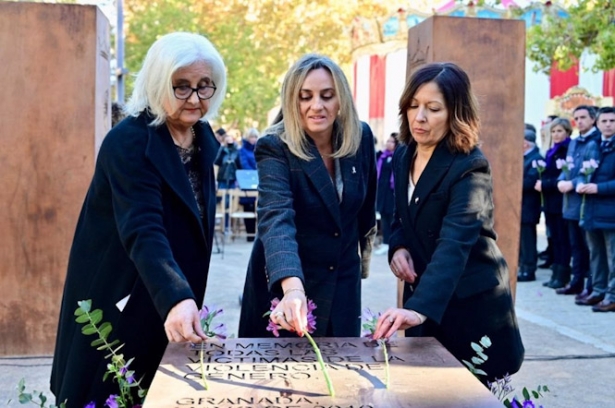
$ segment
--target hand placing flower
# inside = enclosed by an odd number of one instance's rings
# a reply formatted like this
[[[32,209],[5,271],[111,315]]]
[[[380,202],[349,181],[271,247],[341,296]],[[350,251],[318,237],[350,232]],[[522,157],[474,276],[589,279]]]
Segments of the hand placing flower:
[[[317,307],[313,301],[307,298],[307,325],[306,330],[303,334],[307,337],[317,357],[320,367],[323,372],[330,396],[334,398],[335,394],[334,388],[323,360],[320,350],[310,334],[316,330],[316,318],[312,313]],[[279,337],[279,330],[285,329],[278,321],[277,319],[282,317],[275,316],[274,313],[281,301],[278,298],[274,298],[271,302],[270,310],[263,315],[263,317],[270,317],[266,330],[272,332],[274,336]],[[274,322],[272,318],[277,318]],[[275,312],[276,313],[283,313],[281,312]]]
[[[223,323],[217,324],[213,323],[214,318],[221,315],[223,313],[223,309],[210,308],[204,304],[199,313],[200,322],[202,330],[208,338],[217,338],[223,340],[227,338],[225,325]],[[204,361],[204,348],[202,342],[199,355],[200,361],[201,374],[204,388],[208,391],[208,385],[205,378]]]
[[[361,317],[363,322],[362,327],[363,331],[362,336],[373,340],[374,331],[375,332],[378,319],[381,315],[381,313],[375,314],[368,308],[365,308]],[[390,378],[389,361],[387,349],[388,338],[381,339],[376,340],[379,346],[383,351],[385,363],[385,385],[388,390],[390,386]]]

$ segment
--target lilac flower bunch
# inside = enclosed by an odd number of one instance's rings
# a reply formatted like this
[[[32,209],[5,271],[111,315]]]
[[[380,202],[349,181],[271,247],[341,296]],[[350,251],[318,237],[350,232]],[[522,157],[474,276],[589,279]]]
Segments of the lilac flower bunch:
[[[316,318],[313,314],[313,312],[317,307],[313,300],[307,299],[307,327],[305,333],[304,333],[316,354],[320,367],[323,372],[329,393],[331,397],[335,397],[335,393],[333,385],[327,370],[319,348],[311,335],[316,329]],[[274,336],[279,337],[279,331],[282,327],[273,322],[270,317],[268,324],[266,330],[272,332]],[[262,317],[269,317],[273,311],[281,301],[277,298],[274,298],[271,302],[270,310],[265,313]]]
[[[599,162],[594,159],[590,159],[582,162],[582,166],[579,172],[581,174],[584,176],[584,182],[588,184],[591,176],[599,166]],[[580,211],[580,220],[584,220],[584,216],[585,204],[586,194],[582,194],[582,199]]]
[[[381,311],[376,314],[372,312],[369,308],[365,308],[361,316],[362,322],[362,330],[363,328],[362,336],[373,340],[373,336],[375,332],[378,319],[381,315]],[[388,356],[387,347],[388,339],[377,339],[378,346],[382,348],[384,356],[385,364],[385,370],[386,376],[385,385],[388,390],[390,386],[390,379],[389,360]]]
[[[575,167],[574,160],[571,156],[568,156],[564,159],[556,159],[556,167],[561,170],[564,174],[567,181],[570,175],[571,169]],[[568,208],[567,207],[567,199],[568,195],[564,193],[563,198],[564,203],[563,204],[564,209]]]
[[[556,167],[562,171],[566,177],[566,179],[568,179],[570,174],[571,169],[575,167],[574,164],[574,159],[570,156],[568,156],[564,159],[557,159],[556,162]]]
[[[543,160],[533,160],[532,163],[532,167],[537,169],[539,175],[539,179],[543,178],[542,177],[542,173],[545,171],[546,167],[546,162]],[[545,207],[544,206],[544,197],[542,191],[540,193],[541,202],[541,206]]]
[[[223,340],[227,338],[226,327],[224,323],[214,324],[213,319],[223,314],[223,309],[211,308],[204,304],[199,313],[200,323],[204,333],[208,338],[215,338]],[[205,390],[208,390],[208,384],[206,380],[204,365],[204,349],[203,344],[201,344],[199,356],[200,360],[201,377]]]

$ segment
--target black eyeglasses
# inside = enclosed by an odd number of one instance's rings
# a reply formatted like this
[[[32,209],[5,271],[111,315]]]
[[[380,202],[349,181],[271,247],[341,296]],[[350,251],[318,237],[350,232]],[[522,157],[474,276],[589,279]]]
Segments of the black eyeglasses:
[[[210,99],[214,95],[217,88],[214,83],[214,85],[210,85],[202,86],[195,88],[186,85],[176,86],[173,87],[174,92],[174,96],[178,99],[183,100],[187,100],[191,97],[194,92],[196,92],[197,96],[200,100],[205,100]]]

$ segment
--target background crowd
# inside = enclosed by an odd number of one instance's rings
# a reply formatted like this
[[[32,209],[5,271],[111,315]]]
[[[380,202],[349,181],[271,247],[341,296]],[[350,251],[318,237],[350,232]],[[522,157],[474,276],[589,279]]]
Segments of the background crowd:
[[[526,125],[524,140],[524,166],[518,282],[534,281],[537,267],[549,267],[552,271],[551,278],[542,285],[556,290],[557,295],[575,295],[575,305],[590,306],[594,312],[615,312],[615,155],[613,151],[613,136],[615,132],[615,108],[580,105],[573,110],[573,119],[578,130],[579,136],[572,138],[573,128],[569,119],[551,116],[543,128],[548,135],[548,145],[543,157],[536,144],[536,129],[531,125]],[[536,226],[540,219],[541,211],[544,215],[549,247],[543,252],[537,255],[536,240]],[[544,257],[544,262],[538,266],[538,257]]]

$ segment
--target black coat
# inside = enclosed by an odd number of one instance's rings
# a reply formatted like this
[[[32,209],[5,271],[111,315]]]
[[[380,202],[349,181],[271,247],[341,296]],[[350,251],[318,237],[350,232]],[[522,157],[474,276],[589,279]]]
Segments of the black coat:
[[[535,147],[524,156],[523,163],[522,205],[521,208],[521,223],[534,224],[538,224],[540,219],[541,207],[541,198],[540,193],[535,188],[535,184],[539,177],[538,169],[533,167],[532,163],[533,161],[544,160],[537,147]]]
[[[456,358],[468,360],[475,354],[469,343],[478,342],[484,335],[489,336],[493,344],[485,353],[490,359],[479,368],[486,370],[490,379],[518,371],[523,359],[524,351],[513,306],[507,265],[496,243],[496,234],[493,229],[492,181],[488,162],[478,148],[467,154],[452,154],[444,141],[437,146],[422,174],[409,201],[408,198],[409,171],[416,144],[399,146],[396,151],[394,161],[396,212],[389,247],[389,260],[398,248],[407,248],[412,257],[419,278],[412,286],[406,283],[404,293],[404,308],[414,310],[426,316],[426,322],[407,331],[409,336],[435,336]]]
[[[80,334],[82,325],[75,322],[74,312],[80,300],[91,299],[93,308],[103,310],[103,320],[112,324],[111,338],[126,344],[122,351],[126,359],[135,358],[131,366],[138,378],[144,377],[142,386],[148,388],[168,343],[163,324],[170,309],[184,299],[194,299],[200,307],[204,296],[210,259],[215,210],[215,188],[213,163],[218,144],[209,125],[200,122],[195,125],[198,164],[202,177],[205,213],[202,220],[185,170],[167,127],[147,125],[153,118],[143,114],[137,118],[129,117],[112,129],[103,141],[97,160],[94,176],[83,205],[71,250],[63,297],[51,378],[51,389],[59,402],[68,399],[68,407],[82,407],[92,400],[100,407],[111,393],[117,394],[117,384],[103,378],[108,360],[103,359],[104,354],[89,345],[97,337]],[[122,313],[115,303],[131,295]]]
[[[261,316],[270,309],[270,299],[282,297],[280,281],[288,277],[298,277],[302,279],[307,297],[316,303],[317,309],[313,312],[317,319],[315,336],[356,337],[360,336],[361,290],[361,260],[358,248],[365,245],[366,236],[375,226],[376,173],[372,131],[364,123],[360,148],[356,155],[339,159],[344,184],[343,199],[339,203],[337,191],[315,145],[310,142],[310,152],[315,158],[308,162],[292,154],[285,143],[277,136],[269,135],[258,139],[255,151],[259,178],[258,219],[258,233],[248,266],[239,326],[239,337],[272,337],[271,333],[266,331],[267,320]]]
[[[545,169],[541,176],[542,193],[544,198],[543,212],[551,214],[562,214],[563,204],[563,195],[558,189],[557,184],[562,170],[557,168],[557,160],[565,160],[570,139],[568,139],[557,147],[552,157],[547,164]]]

